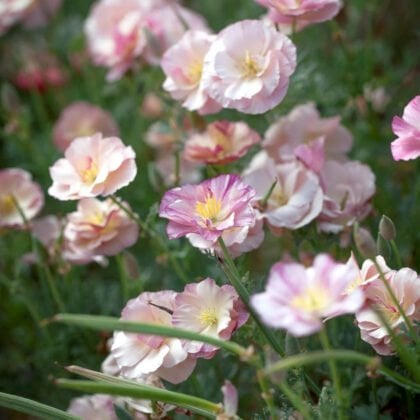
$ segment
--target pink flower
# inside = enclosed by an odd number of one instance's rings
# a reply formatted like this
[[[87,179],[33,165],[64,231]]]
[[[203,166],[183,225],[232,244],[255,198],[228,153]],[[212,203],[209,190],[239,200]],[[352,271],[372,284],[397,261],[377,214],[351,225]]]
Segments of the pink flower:
[[[191,161],[212,164],[226,164],[234,161],[244,156],[251,147],[260,141],[260,137],[258,133],[250,128],[246,123],[242,122],[235,123],[223,120],[212,123],[208,125],[205,132],[193,134],[185,143],[184,154],[185,158]]]
[[[399,138],[391,143],[391,149],[394,160],[406,160],[415,159],[420,156],[420,95],[413,98],[404,109],[403,117],[401,118],[397,116],[394,117],[392,123],[392,128],[394,133]]]
[[[31,175],[27,172],[21,169],[16,168],[0,169],[0,227],[6,227],[23,226],[25,223],[15,202],[17,202],[26,219],[31,221],[40,211],[44,204],[44,195],[39,185],[32,181]]]
[[[166,51],[162,58],[161,65],[166,77],[163,88],[170,93],[173,98],[182,102],[182,106],[191,111],[197,111],[201,114],[213,113],[220,110],[221,106],[207,96],[202,83],[202,74],[204,58],[215,36],[202,31],[187,31],[179,41],[168,49]]]
[[[119,138],[115,137],[102,138],[102,134],[98,133],[90,137],[80,137],[75,139],[65,151],[65,158],[59,159],[50,169],[50,173],[53,183],[48,191],[50,195],[60,200],[70,200],[93,197],[100,195],[106,196],[114,193],[119,189],[127,185],[135,178],[137,170],[135,160],[135,151],[129,146],[125,146]]]
[[[195,237],[213,244],[229,229],[254,226],[256,215],[250,203],[255,194],[255,190],[241,181],[239,177],[234,175],[222,175],[205,181],[198,185],[187,185],[170,190],[164,194],[160,207],[160,216],[169,219],[167,233],[170,239],[174,239],[184,236],[188,238]]]
[[[176,295],[172,322],[175,327],[185,329],[205,335],[224,340],[229,340],[234,331],[247,321],[248,315],[242,302],[233,287],[229,285],[218,287],[212,278],[208,278],[198,283],[187,284],[183,292]],[[197,342],[188,341],[184,343],[184,348],[190,353],[198,357],[211,358],[218,349],[208,344]]]
[[[167,1],[163,1],[161,5],[157,4],[150,10],[145,19],[145,29],[151,38],[145,50],[144,56],[147,62],[153,65],[159,65],[163,54],[172,46],[179,41],[186,31],[185,24],[191,31],[200,31],[209,32],[209,29],[204,18],[198,14],[174,2],[170,5]]]
[[[148,129],[145,136],[145,142],[151,147],[165,153],[169,152],[173,152],[176,148],[176,144],[179,139],[175,131],[166,123],[162,121],[159,121],[152,124]]]
[[[99,107],[86,102],[78,101],[67,106],[61,113],[53,129],[53,141],[57,148],[64,151],[75,138],[91,136],[100,131],[105,137],[118,136],[119,132],[118,126],[110,113]]]
[[[341,0],[255,0],[259,3],[271,9],[269,16],[275,23],[279,23],[283,25],[287,24],[291,26],[294,24],[300,29],[312,24],[326,21],[331,19],[337,15],[341,7]]]
[[[306,225],[316,218],[320,214],[323,203],[323,194],[318,177],[311,171],[298,161],[291,161],[287,163],[277,164],[264,152],[260,152],[254,158],[244,173],[244,181],[256,189],[257,193],[255,200],[262,200],[269,191],[274,181],[278,181],[277,182],[267,202],[265,207],[260,210],[262,217],[268,222],[271,227],[278,228],[297,229]]]
[[[233,419],[237,418],[238,402],[238,392],[235,386],[229,381],[227,379],[222,387],[223,399],[223,407],[224,411],[216,417],[216,420],[224,420]]]
[[[24,16],[27,10],[30,6],[33,0],[22,0],[18,1],[14,0],[2,0],[0,3],[0,36],[4,33]]]
[[[95,64],[104,66],[110,69],[107,76],[108,81],[112,81],[120,78],[127,70],[133,66],[135,59],[139,57],[143,50],[146,44],[146,38],[143,32],[143,23],[144,15],[146,11],[141,0],[126,0],[122,2],[118,0],[100,0],[94,4],[85,23],[85,31],[87,38],[89,51]]]
[[[73,251],[78,255],[83,255],[84,259],[91,259],[95,256],[111,256],[116,255],[124,249],[135,244],[138,238],[138,228],[137,223],[130,219],[122,209],[110,200],[102,201],[92,198],[87,198],[79,201],[77,211],[69,214],[67,218],[68,220],[64,230],[64,239],[69,252]],[[69,253],[66,259],[72,259]],[[127,203],[122,204],[129,208]]]
[[[122,376],[134,379],[146,374],[154,373],[164,379],[172,383],[179,383],[187,379],[194,369],[196,362],[194,358],[188,357],[188,353],[184,348],[181,340],[176,338],[169,338],[122,332],[115,332],[111,349],[111,354],[119,368]],[[172,314],[175,309],[175,303],[176,293],[171,291],[162,291],[153,293],[143,293],[136,298],[129,301],[123,310],[121,319],[151,324],[172,326]]]
[[[325,200],[323,209],[318,219],[318,225],[321,231],[337,233],[348,227],[352,226],[355,222],[364,219],[371,210],[370,201],[375,192],[375,176],[369,167],[357,161],[341,162],[327,161],[321,173],[321,178],[324,189]]]
[[[265,138],[262,144],[264,148],[275,161],[282,162],[289,161],[297,158],[301,160],[309,167],[317,172],[321,169],[326,159],[342,161],[346,159],[346,154],[351,148],[353,140],[349,131],[340,124],[340,117],[321,118],[319,113],[313,103],[307,103],[296,107],[287,115],[281,118],[269,127],[265,134]]]
[[[96,419],[107,420],[117,420],[118,418],[114,410],[114,400],[111,396],[99,394],[96,394],[91,396],[85,396],[72,399],[69,407],[67,411],[71,414],[77,416],[83,420],[92,420]]]
[[[375,311],[379,310],[387,320],[395,334],[401,334],[404,321],[380,278],[376,278],[363,286],[363,291],[366,297],[366,304],[360,311],[356,313],[356,320],[361,332],[361,338],[372,346],[378,354],[385,355],[392,355],[394,351],[391,338],[385,326],[377,315]],[[396,272],[390,272],[385,277],[389,284],[400,305],[411,322],[415,322],[420,320],[420,278],[417,273],[409,268],[404,268]]]
[[[295,336],[304,336],[312,334],[322,329],[323,320],[348,313],[353,313],[360,309],[364,301],[363,293],[357,288],[350,294],[345,293],[348,286],[357,277],[357,271],[354,267],[336,262],[329,256],[322,253],[315,258],[313,266],[306,268],[301,264],[290,262],[279,262],[272,267],[265,292],[252,296],[251,303],[264,322],[271,327],[286,329],[289,333]]]
[[[296,67],[296,49],[293,43],[285,36],[276,31],[274,27],[257,20],[245,20],[233,24],[227,27],[218,34],[205,57],[203,71],[203,87],[211,97],[225,108],[233,108],[245,113],[256,114],[264,113],[279,104],[286,94],[289,83],[289,79]]]

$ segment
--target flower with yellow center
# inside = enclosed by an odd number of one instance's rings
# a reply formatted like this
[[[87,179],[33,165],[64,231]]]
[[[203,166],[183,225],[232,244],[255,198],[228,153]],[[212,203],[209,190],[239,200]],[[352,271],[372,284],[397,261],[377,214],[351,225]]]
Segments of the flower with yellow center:
[[[191,63],[188,67],[185,73],[186,76],[190,83],[195,85],[199,83],[201,79],[202,73],[203,65],[202,61],[196,60]]]
[[[293,298],[291,304],[294,307],[301,310],[309,312],[319,312],[323,310],[328,306],[329,302],[328,295],[324,289],[318,285],[314,285],[305,289],[303,293]]]
[[[217,200],[214,196],[210,195],[205,199],[205,202],[197,202],[195,208],[196,212],[202,219],[209,220],[213,222],[217,220],[218,217],[221,210],[222,204],[220,200]]]
[[[215,308],[209,307],[211,308],[206,308],[201,311],[198,318],[201,324],[206,327],[211,327],[215,326],[218,322],[218,320],[217,313]]]
[[[244,60],[242,64],[242,73],[244,78],[249,79],[255,78],[261,71],[260,65],[256,61],[255,57],[250,54],[249,50],[246,50]]]
[[[5,196],[0,197],[0,214],[5,215],[9,215],[14,212],[16,208],[13,196],[10,194],[3,195]]]
[[[98,174],[98,167],[95,162],[91,161],[87,169],[83,170],[81,174],[84,183],[88,184],[92,184],[96,179]]]

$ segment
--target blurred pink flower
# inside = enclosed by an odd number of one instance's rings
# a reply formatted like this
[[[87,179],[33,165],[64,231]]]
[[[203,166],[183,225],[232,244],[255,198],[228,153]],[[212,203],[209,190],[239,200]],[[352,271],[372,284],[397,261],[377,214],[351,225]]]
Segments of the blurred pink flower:
[[[274,27],[257,20],[244,20],[233,24],[227,27],[218,34],[205,57],[203,71],[203,85],[209,96],[226,108],[234,108],[241,112],[252,114],[261,114],[273,108],[280,103],[286,94],[289,83],[289,79],[295,70],[296,64],[296,49],[293,43],[284,35],[276,31]]]
[[[204,132],[192,134],[186,141],[184,149],[184,155],[186,159],[196,162],[212,164],[226,164],[234,161],[244,156],[251,147],[260,141],[260,137],[258,133],[252,129],[244,122],[231,122],[224,120],[220,120],[209,124]]]
[[[417,96],[411,100],[404,109],[403,117],[401,118],[397,116],[394,117],[392,123],[392,129],[394,133],[399,138],[391,143],[391,149],[394,160],[406,160],[415,159],[420,156],[420,96]]]
[[[340,124],[340,117],[321,118],[319,113],[316,108],[314,103],[309,103],[297,106],[287,115],[279,119],[269,127],[265,134],[264,140],[262,144],[264,148],[275,161],[282,162],[292,160],[296,158],[300,159],[309,167],[317,172],[321,169],[326,160],[334,160],[343,161],[347,159],[346,154],[351,148],[353,140],[349,131]]]
[[[248,320],[248,315],[242,302],[233,287],[229,285],[218,286],[213,279],[207,278],[198,283],[187,284],[183,292],[176,295],[172,322],[175,327],[185,329],[205,335],[224,340],[229,340],[234,331],[244,324]],[[188,352],[196,357],[211,358],[218,349],[214,346],[204,343],[189,341],[185,341],[184,347]]]
[[[119,0],[98,0],[92,7],[89,15],[85,23],[85,33],[87,37],[88,48],[91,56],[95,64],[109,68],[107,79],[111,81],[119,79],[133,64],[143,51],[146,44],[146,36],[143,31],[144,16],[147,11],[141,0],[125,0],[122,2]]]
[[[378,354],[385,355],[390,355],[394,353],[391,336],[375,311],[380,311],[396,334],[401,334],[404,321],[380,278],[376,278],[363,286],[363,291],[366,297],[366,304],[360,311],[356,313],[356,320],[361,332],[361,338],[372,346]],[[420,321],[420,278],[416,272],[409,268],[404,268],[400,270],[388,272],[385,277],[388,282],[400,305],[411,322],[416,322]]]
[[[27,10],[32,4],[33,0],[18,0],[20,1],[12,0],[2,0],[0,3],[0,36],[4,33],[24,16]]]
[[[72,399],[69,407],[66,411],[76,416],[77,416],[83,420],[119,420],[114,410],[114,400],[111,396],[99,394],[95,394],[93,395],[85,396]]]
[[[357,161],[340,162],[332,161],[327,161],[321,173],[321,178],[324,190],[324,202],[323,209],[318,219],[318,223],[319,229],[325,232],[337,233],[351,226],[357,221],[363,220],[367,216],[371,209],[370,200],[373,196],[375,192],[375,176],[368,166]]]
[[[223,394],[223,413],[218,415],[215,420],[226,420],[233,419],[237,418],[238,402],[238,392],[235,386],[229,381],[225,379],[225,382],[221,389]]]
[[[291,28],[294,24],[298,31],[299,30],[309,25],[329,20],[335,17],[338,13],[341,7],[341,0],[256,0],[257,2],[270,9],[269,13],[269,17],[274,23],[278,23],[282,25],[289,25]]]
[[[158,121],[150,125],[145,135],[145,142],[151,147],[161,152],[165,153],[172,152],[176,149],[176,142],[181,140],[177,137],[179,137],[176,132],[166,122],[162,121]]]
[[[222,107],[214,101],[209,98],[203,87],[202,80],[203,60],[215,36],[202,31],[187,31],[178,42],[165,51],[160,64],[166,76],[163,87],[173,98],[182,102],[182,106],[191,111],[197,111],[201,114],[218,112]]]
[[[100,195],[106,196],[114,193],[119,189],[127,185],[135,178],[137,171],[135,160],[135,153],[131,146],[125,146],[118,137],[104,137],[98,133],[90,137],[80,137],[75,139],[65,151],[65,158],[59,159],[50,169],[50,173],[53,183],[48,191],[50,195],[60,200],[70,200],[93,197]]]
[[[53,128],[53,142],[58,149],[65,151],[70,144],[75,138],[91,136],[98,132],[102,133],[104,137],[119,136],[119,130],[117,125],[111,114],[100,107],[91,104],[87,102],[77,101],[64,108],[61,113]]]
[[[172,383],[180,383],[189,377],[195,366],[196,360],[188,355],[180,339],[121,332],[115,332],[111,349],[111,354],[119,368],[122,376],[133,379],[140,377],[145,374],[154,373],[160,377]],[[171,291],[145,292],[136,298],[129,301],[123,310],[121,319],[151,324],[172,326],[172,314],[175,309],[175,303],[176,293]]]
[[[159,65],[163,54],[172,46],[178,42],[187,30],[210,32],[206,20],[200,15],[191,10],[180,5],[173,1],[171,5],[169,0],[154,4],[152,8],[145,18],[145,30],[148,34],[148,42],[144,54],[145,60],[152,65]]]
[[[15,203],[16,200],[27,221],[33,219],[41,210],[44,204],[44,195],[39,185],[33,181],[30,173],[18,168],[10,168],[0,170],[0,227],[7,227],[24,226],[25,223]]]
[[[318,177],[297,160],[277,164],[270,158],[266,152],[260,152],[253,159],[244,173],[244,181],[253,187],[258,192],[254,200],[263,200],[275,180],[277,182],[264,208],[260,209],[261,216],[266,220],[271,227],[277,228],[298,229],[308,224],[320,214],[323,203],[323,192]]]
[[[234,228],[249,227],[255,225],[256,214],[251,205],[251,201],[255,194],[255,190],[241,181],[240,177],[229,174],[206,180],[200,184],[174,188],[165,193],[160,206],[160,216],[169,219],[167,233],[170,239],[174,239],[184,236],[188,238],[192,235],[214,244],[229,229]]]
[[[36,28],[40,27],[45,26],[48,22],[58,11],[62,4],[62,0],[32,0],[30,5],[27,10],[23,18],[23,25],[27,28]]]
[[[124,249],[135,244],[138,238],[138,225],[116,204],[109,199],[102,202],[94,198],[87,198],[79,201],[77,211],[69,214],[67,217],[68,221],[64,230],[64,239],[69,250],[73,250],[78,254],[82,255],[86,258],[93,256],[111,256],[116,255]],[[123,203],[125,207],[129,208],[128,203]]]
[[[351,282],[358,276],[355,267],[335,262],[329,255],[321,254],[316,257],[312,267],[306,268],[301,264],[290,262],[281,262],[274,265],[271,269],[269,279],[264,292],[252,296],[251,303],[264,322],[271,327],[286,329],[289,333],[295,336],[306,336],[321,330],[323,320],[349,313],[353,313],[360,309],[364,301],[364,297],[361,289],[355,289],[351,294],[347,294],[346,290]]]

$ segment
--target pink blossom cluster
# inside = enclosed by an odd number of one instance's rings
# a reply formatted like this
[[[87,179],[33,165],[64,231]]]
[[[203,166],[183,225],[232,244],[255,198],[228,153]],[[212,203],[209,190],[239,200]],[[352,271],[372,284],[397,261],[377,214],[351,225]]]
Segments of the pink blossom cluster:
[[[144,292],[136,298],[129,301],[123,310],[121,319],[135,322],[180,328],[223,340],[229,340],[232,334],[247,321],[248,315],[242,303],[233,287],[228,285],[218,286],[213,279],[208,278],[198,283],[187,284],[183,292],[177,293],[170,290],[165,290],[157,292]],[[214,346],[203,343],[180,339],[121,332],[114,332],[111,347],[111,351],[103,366],[104,372],[136,380],[152,374],[172,383],[179,383],[187,379],[193,371],[198,358],[210,359],[214,356],[218,349]]]
[[[180,41],[167,50],[163,57],[161,65],[166,77],[163,88],[169,92],[174,99],[181,101],[182,105],[189,110],[205,114],[217,112],[222,108],[232,108],[244,113],[261,114],[273,108],[280,103],[286,94],[290,78],[296,67],[296,49],[293,43],[284,35],[276,31],[275,27],[258,20],[245,20],[229,25],[216,35],[191,30],[184,34]]]
[[[393,133],[399,137],[391,143],[391,149],[394,160],[409,160],[418,158],[420,155],[420,96],[417,96],[411,100],[404,109],[403,117],[394,116],[392,124]]]
[[[190,10],[180,5],[176,1],[154,0],[126,0],[122,2],[118,0],[99,0],[92,7],[90,13],[85,23],[85,33],[87,37],[89,52],[95,64],[109,68],[107,77],[110,81],[118,79],[128,70],[134,67],[143,61],[155,65],[159,63],[161,55],[182,36],[185,31],[184,23],[193,29],[207,30],[207,25],[203,18]]]
[[[338,13],[341,7],[341,0],[255,0],[259,3],[269,9],[267,17],[269,20],[279,25],[281,29],[287,32],[291,32],[296,30],[300,30],[310,25],[326,21],[334,18]]]
[[[352,265],[337,263],[329,255],[321,254],[316,257],[312,266],[306,267],[301,264],[293,262],[280,262],[274,265],[271,269],[265,291],[253,296],[251,302],[257,312],[266,324],[273,327],[285,329],[294,336],[306,336],[321,330],[325,320],[345,314],[354,313],[362,307],[364,300],[364,296],[361,290],[357,288],[348,293],[348,289],[357,276],[357,269]]]
[[[262,229],[262,224],[258,222],[255,211],[250,202],[256,194],[254,189],[242,181],[239,176],[228,174],[209,179],[197,185],[186,185],[172,189],[166,192],[161,202],[159,215],[169,220],[167,227],[167,234],[170,239],[175,239],[186,236],[193,246],[206,251],[220,253],[219,240],[220,238],[235,256],[258,247],[262,242],[264,235]]]
[[[420,321],[420,277],[415,271],[407,267],[397,270],[389,268],[382,257],[378,256],[376,261],[381,271],[380,273],[372,260],[367,260],[363,263],[356,281],[353,286],[362,291],[365,297],[365,304],[356,314],[356,321],[361,333],[361,338],[372,346],[379,355],[389,355],[394,354],[395,350],[392,342],[392,338],[386,326],[378,314],[380,312],[389,325],[392,331],[407,342],[408,338],[404,331],[408,331],[404,319],[384,284],[385,280],[395,296],[401,308],[410,322],[414,325]],[[348,262],[356,266],[355,260]],[[384,279],[380,278],[382,272]]]
[[[24,27],[31,28],[44,26],[48,21],[58,10],[62,4],[62,0],[2,0],[0,3],[0,35],[6,32],[10,27],[19,22],[23,23]]]
[[[275,233],[283,229],[298,229],[317,219],[319,231],[336,233],[345,231],[357,221],[361,220],[371,211],[370,201],[375,191],[375,176],[368,166],[356,161],[349,160],[347,154],[352,144],[352,137],[348,130],[340,124],[340,117],[321,118],[313,103],[296,106],[287,116],[281,118],[269,127],[265,134],[262,144],[263,150],[255,156],[243,173],[244,180],[256,190],[254,205],[258,208],[258,217],[264,219]]]

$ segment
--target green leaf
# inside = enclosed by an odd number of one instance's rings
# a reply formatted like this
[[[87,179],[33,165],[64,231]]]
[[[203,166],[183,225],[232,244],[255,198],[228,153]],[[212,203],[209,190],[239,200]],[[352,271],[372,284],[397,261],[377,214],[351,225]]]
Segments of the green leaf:
[[[68,413],[55,408],[29,399],[14,395],[0,392],[0,406],[23,413],[28,414],[32,416],[37,417],[43,420],[62,420],[60,419],[69,420],[78,420],[78,417],[72,415]]]
[[[133,420],[133,418],[125,409],[118,405],[114,404],[114,411],[118,419],[119,420]]]
[[[140,384],[132,384],[123,379],[115,378],[113,383],[104,382],[84,381],[61,379],[56,380],[57,385],[61,387],[91,393],[97,393],[124,396],[139,399],[145,399],[153,401],[160,401],[166,403],[173,404],[209,418],[215,418],[215,415],[222,411],[222,406],[201,398],[163,389]]]
[[[59,314],[52,318],[52,322],[57,322],[89,328],[102,331],[124,331],[136,333],[186,339],[210,344],[222,348],[235,354],[241,357],[247,355],[247,349],[233,342],[224,341],[208,336],[181,329],[165,326],[132,322],[120,320],[114,317],[73,314]]]

